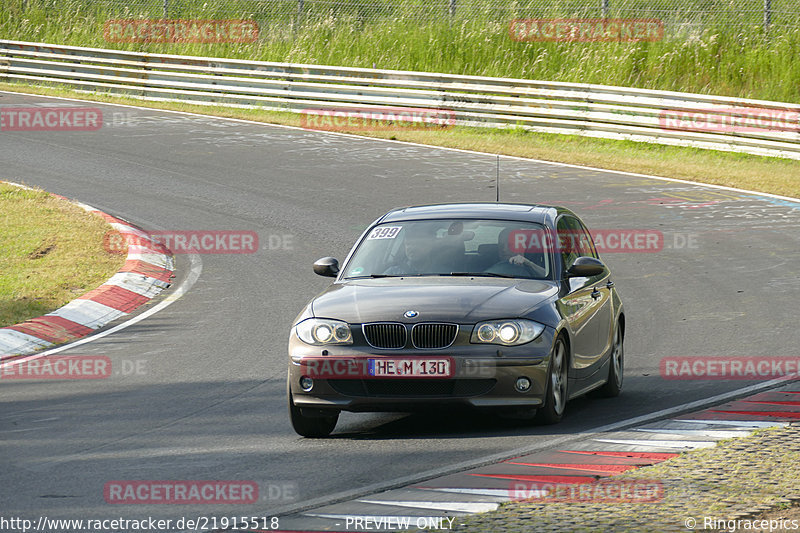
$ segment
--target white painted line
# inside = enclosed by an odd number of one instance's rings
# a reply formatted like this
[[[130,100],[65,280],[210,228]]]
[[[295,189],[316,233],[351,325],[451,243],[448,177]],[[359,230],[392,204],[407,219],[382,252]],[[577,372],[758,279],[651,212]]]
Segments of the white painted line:
[[[104,285],[113,285],[130,291],[151,299],[158,295],[168,284],[160,280],[132,272],[121,272],[116,274],[104,283]]]
[[[723,425],[740,427],[745,428],[762,428],[783,426],[787,426],[789,422],[769,421],[747,421],[725,420],[711,420],[675,419],[674,422],[680,422],[695,423],[713,425]]]
[[[446,511],[450,512],[477,513],[493,511],[497,509],[499,505],[498,503],[480,502],[444,502],[422,501],[394,501],[372,500],[358,499],[357,502],[370,504],[412,508],[430,510]]]
[[[2,180],[4,182],[17,187],[25,189],[26,190],[33,191],[37,190],[35,188],[24,185],[24,184]],[[11,93],[14,94],[24,94],[22,93]],[[6,92],[4,91],[0,91],[1,92]]]
[[[669,440],[645,440],[623,439],[596,439],[593,441],[615,444],[619,444],[645,448],[650,447],[685,449],[696,449],[707,448],[716,446],[716,442],[712,441],[691,441]]]
[[[747,429],[737,430],[724,430],[702,429],[659,429],[644,428],[640,429],[633,429],[633,431],[661,434],[671,434],[691,436],[696,436],[721,439],[731,438],[749,435],[752,431]]]
[[[440,492],[484,496],[495,497],[507,501],[511,500],[508,489],[493,489],[471,488],[437,488],[415,487],[416,490],[436,491]],[[540,491],[544,494],[545,491]]]
[[[77,323],[92,329],[96,329],[118,318],[127,314],[123,312],[92,300],[78,299],[70,302],[55,311],[44,316],[58,316]]]
[[[373,515],[351,514],[315,513],[303,513],[303,515],[311,517],[341,520],[353,519],[369,520],[377,530],[408,529],[407,524],[416,525],[417,520],[424,520],[431,523],[436,523],[444,521],[445,525],[449,523],[446,517],[429,515],[427,516],[402,515]]]
[[[15,355],[24,353],[31,350],[42,349],[53,344],[37,337],[11,329],[4,328],[0,330],[0,354],[5,355]]]
[[[172,270],[172,259],[163,254],[151,254],[129,253],[126,260],[139,260],[165,269]]]
[[[128,254],[161,254],[163,253],[154,248],[150,247],[140,244],[128,244]]]
[[[71,202],[88,212],[100,212],[100,210],[95,208],[92,206],[80,202],[69,200]]]

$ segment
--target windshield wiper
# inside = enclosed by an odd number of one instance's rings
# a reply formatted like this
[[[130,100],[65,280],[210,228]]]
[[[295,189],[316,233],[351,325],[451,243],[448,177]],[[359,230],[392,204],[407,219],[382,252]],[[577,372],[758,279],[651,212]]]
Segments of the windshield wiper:
[[[452,272],[449,274],[443,274],[441,275],[460,276],[490,277],[511,278],[516,278],[517,276],[502,274],[487,272]]]
[[[355,276],[343,278],[348,280],[355,279],[385,278],[394,277],[400,278],[415,277],[433,276],[442,275],[446,275],[448,274],[425,273],[406,273],[402,274],[375,274]]]
[[[345,279],[363,279],[378,278],[399,277],[403,277],[400,275],[378,274],[371,274],[367,275],[352,276],[344,278]]]

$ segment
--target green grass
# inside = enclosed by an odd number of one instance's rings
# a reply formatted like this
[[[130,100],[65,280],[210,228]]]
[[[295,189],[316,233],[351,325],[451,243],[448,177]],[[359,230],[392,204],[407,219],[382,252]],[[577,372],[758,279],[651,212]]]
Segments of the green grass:
[[[125,255],[107,253],[103,247],[103,237],[111,228],[103,219],[72,204],[40,190],[27,190],[0,182],[0,296],[0,327],[11,325],[45,314],[67,303],[81,294],[98,286],[115,273],[124,263]]]
[[[800,30],[795,26],[775,26],[767,35],[758,23],[742,24],[733,11],[724,16],[732,17],[728,25],[722,20],[684,30],[669,24],[663,41],[634,43],[544,43],[516,42],[508,36],[508,22],[522,13],[489,11],[470,17],[457,17],[451,20],[431,8],[429,22],[421,23],[407,16],[409,12],[387,10],[385,16],[333,11],[308,15],[302,25],[287,14],[267,11],[272,3],[262,3],[262,11],[252,11],[252,4],[230,2],[176,4],[169,16],[188,18],[254,18],[262,25],[259,41],[247,44],[152,44],[106,43],[103,37],[103,24],[109,18],[159,17],[158,9],[147,11],[122,11],[101,3],[84,4],[77,0],[25,0],[25,10],[21,0],[0,0],[0,38],[167,53],[274,61],[422,71],[604,84],[724,95],[800,103],[800,61],[796,60],[800,44]]]

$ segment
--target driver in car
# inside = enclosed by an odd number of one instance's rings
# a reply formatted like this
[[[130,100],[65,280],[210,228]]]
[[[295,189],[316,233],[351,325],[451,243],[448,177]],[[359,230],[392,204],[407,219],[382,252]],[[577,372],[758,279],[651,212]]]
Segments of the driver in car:
[[[523,255],[512,250],[510,245],[509,238],[513,228],[506,228],[500,232],[498,239],[498,253],[500,261],[488,268],[485,272],[527,278],[539,278],[545,276],[544,269],[527,258]]]

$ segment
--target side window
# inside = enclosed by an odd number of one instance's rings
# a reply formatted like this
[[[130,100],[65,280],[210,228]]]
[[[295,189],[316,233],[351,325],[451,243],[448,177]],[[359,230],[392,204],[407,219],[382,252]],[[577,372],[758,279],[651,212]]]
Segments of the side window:
[[[571,245],[572,241],[571,237],[573,232],[570,221],[572,217],[563,216],[558,219],[557,226],[557,232],[558,244],[561,254],[563,271],[566,272],[579,255],[577,249]]]
[[[581,229],[584,236],[581,240],[585,245],[583,248],[583,255],[594,258],[599,259],[599,255],[596,250],[593,240],[592,236],[588,230],[580,221],[576,220]]]
[[[557,232],[564,270],[566,271],[578,257],[583,256],[598,258],[591,236],[587,230],[577,218],[568,215],[564,215],[558,219],[557,226]]]

